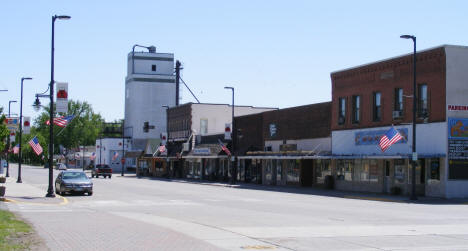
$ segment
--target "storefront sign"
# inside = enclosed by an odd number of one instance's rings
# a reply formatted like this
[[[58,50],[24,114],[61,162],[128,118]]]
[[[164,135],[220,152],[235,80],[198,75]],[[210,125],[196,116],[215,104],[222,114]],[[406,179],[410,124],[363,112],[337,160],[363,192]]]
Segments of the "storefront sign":
[[[449,159],[453,159],[468,160],[468,119],[460,118],[448,118],[448,155]]]
[[[468,179],[468,118],[448,118],[448,147],[449,169],[449,179]]]
[[[196,148],[193,150],[193,154],[196,155],[207,155],[211,154],[211,152],[209,148]]]
[[[271,124],[269,125],[270,137],[272,137],[276,136],[277,130],[276,126],[275,124]]]
[[[448,111],[468,111],[468,105],[448,105],[447,108]]]
[[[279,146],[281,152],[282,151],[296,151],[297,149],[297,144],[283,144]]]
[[[380,138],[388,131],[386,130],[378,130],[376,131],[360,131],[355,133],[355,145],[378,145],[380,141]],[[407,143],[408,133],[408,129],[406,128],[400,128],[402,129],[397,129],[400,134],[402,135],[403,139],[395,143],[396,144],[405,144]]]

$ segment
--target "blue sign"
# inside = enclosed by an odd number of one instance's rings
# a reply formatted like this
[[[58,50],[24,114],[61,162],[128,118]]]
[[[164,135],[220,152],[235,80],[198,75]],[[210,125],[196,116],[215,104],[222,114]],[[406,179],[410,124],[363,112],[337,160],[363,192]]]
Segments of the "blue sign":
[[[468,118],[448,118],[448,138],[451,139],[468,139]]]
[[[365,131],[355,132],[355,145],[378,145],[380,141],[380,138],[389,130],[387,129],[385,130],[369,131]],[[408,135],[408,129],[406,128],[403,128],[399,129],[395,129],[402,135],[403,139],[397,142],[396,144],[403,144],[407,143]]]

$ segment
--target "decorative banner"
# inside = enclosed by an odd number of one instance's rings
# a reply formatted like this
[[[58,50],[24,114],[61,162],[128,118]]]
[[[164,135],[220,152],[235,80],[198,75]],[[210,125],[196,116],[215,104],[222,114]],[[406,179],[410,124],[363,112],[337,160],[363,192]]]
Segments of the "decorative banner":
[[[5,123],[7,127],[10,132],[14,132],[18,130],[19,126],[19,118],[17,117],[9,117],[5,119]]]
[[[162,145],[166,145],[167,139],[167,132],[162,132],[161,135],[161,141]]]
[[[225,140],[231,140],[231,125],[230,123],[226,123],[225,126]]]
[[[56,98],[56,111],[59,113],[68,113],[68,83],[57,82],[56,85],[57,89]]]
[[[30,117],[24,117],[23,120],[23,126],[22,128],[23,134],[30,134]]]
[[[15,142],[15,138],[16,132],[10,132],[10,142]]]

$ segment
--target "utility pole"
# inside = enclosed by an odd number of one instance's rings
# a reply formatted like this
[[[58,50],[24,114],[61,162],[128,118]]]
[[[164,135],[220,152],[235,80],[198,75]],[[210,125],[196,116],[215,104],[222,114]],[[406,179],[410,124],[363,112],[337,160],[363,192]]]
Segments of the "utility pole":
[[[179,90],[180,82],[179,84],[180,78],[180,70],[184,68],[181,68],[181,64],[180,61],[177,60],[176,63],[176,69],[176,98],[175,103],[177,107],[179,104]]]

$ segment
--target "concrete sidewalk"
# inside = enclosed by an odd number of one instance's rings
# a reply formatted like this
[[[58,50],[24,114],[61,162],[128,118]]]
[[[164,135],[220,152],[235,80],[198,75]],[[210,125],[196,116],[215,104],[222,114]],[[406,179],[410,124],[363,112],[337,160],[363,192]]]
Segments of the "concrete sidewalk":
[[[9,202],[33,203],[36,204],[51,204],[49,205],[58,204],[63,204],[67,200],[57,194],[56,197],[46,197],[47,189],[47,185],[42,184],[38,185],[29,184],[23,181],[23,183],[16,183],[17,179],[14,177],[8,177],[5,184],[6,189],[5,196],[1,198],[2,201]]]

